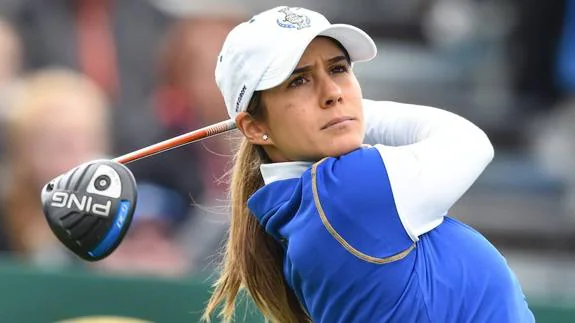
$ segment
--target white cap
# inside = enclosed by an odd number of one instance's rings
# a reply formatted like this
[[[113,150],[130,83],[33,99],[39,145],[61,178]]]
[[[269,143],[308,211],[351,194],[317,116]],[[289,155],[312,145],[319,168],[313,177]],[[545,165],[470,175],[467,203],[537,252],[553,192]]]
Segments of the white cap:
[[[377,51],[373,40],[362,30],[354,26],[343,24],[331,24],[323,15],[307,9],[282,6],[265,11],[255,16],[247,22],[242,23],[234,28],[228,35],[219,56],[215,72],[216,82],[223,96],[230,118],[234,118],[240,111],[245,111],[254,92],[272,88],[280,84],[288,78],[296,67],[303,53],[311,41],[318,36],[327,36],[339,41],[347,51],[352,62],[367,61],[375,57]]]

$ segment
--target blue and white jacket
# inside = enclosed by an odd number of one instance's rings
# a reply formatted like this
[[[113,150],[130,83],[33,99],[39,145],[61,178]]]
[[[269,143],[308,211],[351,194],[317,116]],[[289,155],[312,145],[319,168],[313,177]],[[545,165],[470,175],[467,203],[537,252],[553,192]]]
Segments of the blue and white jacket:
[[[364,100],[367,146],[336,158],[327,158],[314,164],[303,162],[274,163],[260,166],[266,184],[250,198],[247,204],[266,231],[285,247],[284,276],[314,322],[340,323],[361,322],[430,322],[455,323],[476,322],[517,323],[534,321],[518,281],[503,257],[490,242],[472,228],[447,215],[447,211],[473,183],[493,158],[493,147],[484,132],[468,121],[452,113],[430,107]]]

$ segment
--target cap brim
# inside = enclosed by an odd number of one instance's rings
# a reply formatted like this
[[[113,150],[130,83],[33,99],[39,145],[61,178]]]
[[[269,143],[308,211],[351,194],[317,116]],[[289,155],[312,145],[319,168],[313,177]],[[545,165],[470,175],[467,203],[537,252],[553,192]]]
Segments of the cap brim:
[[[376,56],[377,52],[376,46],[372,38],[362,30],[354,26],[345,24],[334,24],[317,35],[330,37],[340,42],[347,51],[352,62],[362,62],[371,60]]]
[[[372,38],[362,30],[354,26],[345,24],[333,24],[328,27],[310,35],[307,39],[292,47],[292,51],[284,50],[274,61],[268,70],[258,84],[256,91],[266,90],[277,86],[289,78],[291,74],[296,67],[301,57],[312,40],[319,36],[324,36],[332,38],[340,42],[347,51],[352,62],[362,62],[371,60],[376,56],[377,52],[376,46]]]

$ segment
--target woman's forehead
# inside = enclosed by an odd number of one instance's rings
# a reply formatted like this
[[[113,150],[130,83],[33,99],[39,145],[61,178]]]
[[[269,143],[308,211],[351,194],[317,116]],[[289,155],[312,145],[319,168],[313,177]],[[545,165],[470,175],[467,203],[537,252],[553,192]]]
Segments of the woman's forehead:
[[[343,49],[337,44],[335,40],[327,37],[316,37],[308,46],[304,52],[298,63],[298,67],[302,65],[306,65],[306,61],[314,60],[320,57],[325,60],[327,60],[336,56],[345,55]]]

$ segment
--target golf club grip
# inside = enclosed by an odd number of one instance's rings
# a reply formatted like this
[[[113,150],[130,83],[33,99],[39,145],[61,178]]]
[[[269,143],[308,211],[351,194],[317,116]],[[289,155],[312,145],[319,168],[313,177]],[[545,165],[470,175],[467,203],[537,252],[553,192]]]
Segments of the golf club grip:
[[[124,155],[114,158],[113,160],[118,163],[125,164],[144,158],[169,150],[206,138],[214,136],[232,130],[236,128],[235,122],[232,120],[227,120],[196,130],[171,138]]]

